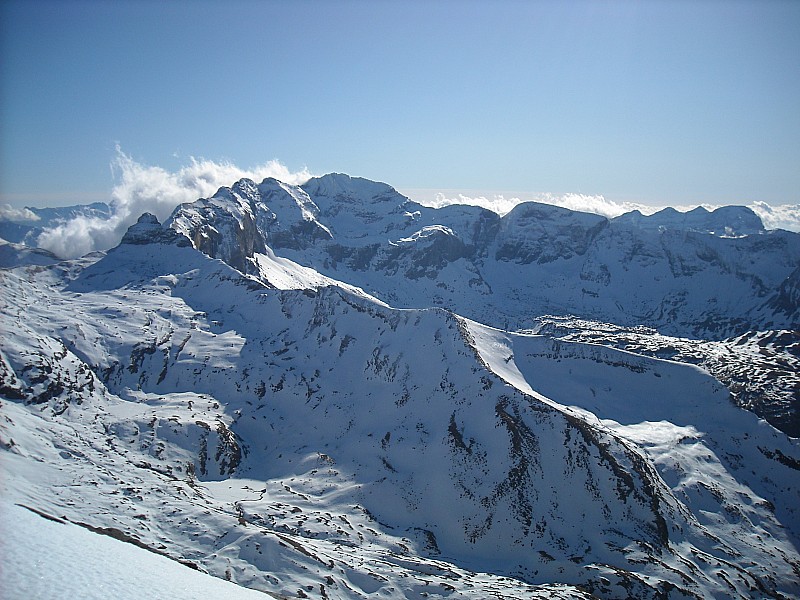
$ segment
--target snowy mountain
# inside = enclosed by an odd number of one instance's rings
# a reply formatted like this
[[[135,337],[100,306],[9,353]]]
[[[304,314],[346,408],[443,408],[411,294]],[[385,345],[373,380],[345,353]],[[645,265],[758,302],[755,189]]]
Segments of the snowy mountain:
[[[52,228],[65,223],[78,217],[103,219],[111,217],[111,209],[108,204],[99,202],[91,204],[49,208],[26,207],[23,211],[26,218],[9,218],[0,216],[0,238],[9,242],[31,246],[35,246],[39,236],[45,229]]]
[[[786,330],[752,332],[720,341],[700,340],[665,336],[652,329],[643,327],[625,327],[568,317],[545,316],[538,319],[537,325],[529,331],[564,341],[576,341],[613,347],[644,355],[701,366],[728,388],[735,403],[754,412],[793,437],[800,437],[800,414],[798,410],[798,393],[800,389],[800,330]]]
[[[765,229],[760,219],[750,208],[739,206],[723,206],[711,212],[701,206],[687,212],[680,212],[672,208],[666,208],[656,213],[646,216],[637,210],[616,217],[613,221],[645,229],[661,231],[671,229],[701,232],[730,237],[763,234]]]
[[[0,482],[7,515],[26,507],[43,516],[124,541],[274,597],[625,598],[800,597],[800,445],[742,407],[771,393],[782,399],[796,377],[796,274],[799,241],[791,233],[759,231],[741,212],[726,229],[706,214],[676,229],[667,220],[628,223],[536,204],[522,205],[504,217],[471,206],[427,210],[382,184],[332,174],[296,188],[274,180],[239,182],[209,198],[178,207],[165,225],[145,214],[114,249],[77,260],[0,269],[0,413]],[[640,322],[626,309],[664,292],[678,302]],[[556,314],[604,315],[613,325],[543,315],[545,306],[560,306]],[[738,379],[747,357],[759,357],[756,381]],[[593,286],[598,297],[573,298],[575,286]],[[672,335],[705,331],[704,345]],[[785,333],[766,332],[778,322]]]
[[[192,240],[195,247],[264,282],[270,282],[272,265],[277,254],[333,279],[347,282],[396,307],[442,306],[474,320],[504,329],[535,328],[541,315],[572,316],[627,327],[646,326],[668,336],[719,342],[755,331],[797,331],[800,320],[800,234],[779,230],[767,232],[751,209],[727,206],[710,213],[701,207],[686,214],[669,209],[648,217],[635,212],[609,221],[603,217],[536,203],[521,204],[504,217],[474,206],[451,206],[436,210],[413,203],[386,184],[335,174],[313,179],[300,188],[269,179],[258,185],[246,179],[219,191],[213,198],[177,207],[167,224]],[[758,360],[772,383],[749,394],[735,394],[735,400],[793,435],[800,435],[800,389],[787,364],[796,364],[797,354],[783,345]],[[751,362],[738,346],[730,343],[729,379],[748,380]]]
[[[0,238],[0,268],[7,268],[25,265],[45,265],[52,264],[61,260],[51,252],[43,249],[20,244],[10,243]]]
[[[541,314],[574,315],[627,326],[646,325],[667,334],[720,339],[753,330],[792,329],[800,319],[800,307],[785,284],[800,265],[800,234],[779,230],[766,232],[755,213],[743,207],[723,207],[711,213],[700,208],[685,214],[669,209],[646,218],[636,212],[613,219],[537,203],[520,204],[504,217],[478,207],[460,206],[432,209],[414,203],[386,185],[341,175],[327,175],[297,187],[266,179],[260,186],[246,179],[219,191],[213,198],[178,207],[168,224],[194,241],[195,247],[247,273],[259,276],[258,255],[266,248],[328,276],[356,285],[396,307],[441,305],[478,321],[508,329],[528,327]]]

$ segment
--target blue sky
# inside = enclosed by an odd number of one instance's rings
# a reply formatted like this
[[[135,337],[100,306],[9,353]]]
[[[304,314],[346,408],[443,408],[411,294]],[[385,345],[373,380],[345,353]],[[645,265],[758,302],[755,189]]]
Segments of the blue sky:
[[[294,172],[307,167],[314,175],[335,171],[381,180],[401,189],[601,194],[615,201],[653,204],[800,203],[800,2],[416,2],[412,1],[182,2],[3,1],[0,5],[0,203],[42,206],[108,199],[116,181],[110,167],[117,143],[133,160],[175,171],[195,156],[248,168],[276,158]]]

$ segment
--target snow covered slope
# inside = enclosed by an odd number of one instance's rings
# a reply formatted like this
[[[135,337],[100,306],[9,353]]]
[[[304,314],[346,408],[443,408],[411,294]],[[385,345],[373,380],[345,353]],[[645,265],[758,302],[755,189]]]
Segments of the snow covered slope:
[[[646,327],[625,327],[568,317],[541,316],[531,332],[566,341],[576,341],[609,346],[640,354],[701,366],[726,386],[736,404],[754,412],[794,438],[800,437],[800,405],[800,330],[787,330],[752,332],[721,341],[709,341],[666,336]]]
[[[0,545],[3,567],[0,573],[0,586],[4,598],[79,598],[83,600],[139,600],[143,598],[167,598],[171,600],[193,600],[212,597],[236,600],[264,600],[262,594],[191,569],[167,558],[116,538],[113,532],[95,530],[89,526],[80,527],[49,515],[40,515],[19,505],[12,505],[0,498],[0,520],[3,524],[3,538]],[[75,549],[80,549],[80,560],[75,560]]]
[[[0,268],[8,268],[25,265],[45,265],[52,264],[61,260],[50,252],[44,249],[13,243],[0,239]]]
[[[440,309],[394,309],[353,287],[340,286],[277,254],[278,250],[336,240],[337,229],[324,221],[330,206],[269,180],[257,196],[275,195],[269,213],[245,183],[218,198],[177,210],[168,229],[145,215],[107,256],[2,271],[0,370],[2,497],[63,520],[83,523],[243,585],[282,597],[356,598],[377,595],[404,597],[657,598],[798,596],[800,451],[796,442],[729,402],[726,388],[695,367],[588,344],[499,331]],[[394,243],[421,240],[450,257],[450,234],[445,226],[416,224]],[[381,203],[351,201],[349,237],[383,211]],[[379,198],[396,199],[390,188],[361,182]],[[386,219],[414,222],[420,215],[391,209]],[[473,218],[473,210],[456,208],[451,222]],[[574,227],[546,226],[559,240]],[[219,252],[224,262],[197,251],[192,244]],[[533,218],[529,206],[514,219]]]

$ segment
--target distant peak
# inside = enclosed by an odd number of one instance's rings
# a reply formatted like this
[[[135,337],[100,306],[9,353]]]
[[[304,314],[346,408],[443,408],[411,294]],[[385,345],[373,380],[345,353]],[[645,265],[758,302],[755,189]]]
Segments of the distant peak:
[[[254,187],[257,191],[262,193],[266,190],[274,190],[278,189],[287,190],[287,188],[295,188],[296,186],[288,184],[273,177],[268,177],[263,179],[261,183]]]
[[[258,188],[252,180],[247,178],[242,178],[229,187],[224,185],[216,191],[211,198],[231,200],[235,200],[237,197],[249,199],[258,195]]]
[[[252,180],[248,178],[242,178],[233,185],[233,191],[239,193],[243,195],[250,195],[257,194],[257,187],[256,183]]]
[[[583,219],[588,222],[595,223],[606,221],[606,217],[592,213],[579,211],[550,204],[534,201],[526,201],[518,204],[503,218],[507,221],[511,221],[515,219],[535,217],[542,219],[563,219],[567,218],[578,219]]]
[[[359,177],[355,177],[341,173],[332,173],[312,178],[301,186],[310,196],[325,196],[330,197],[343,196],[373,198],[380,196],[395,195],[400,195],[393,187],[387,184]]]
[[[148,212],[146,212],[141,215],[137,221],[137,225],[141,224],[142,225],[151,225],[160,226],[160,223],[156,216]]]
[[[765,231],[762,221],[750,208],[743,206],[723,206],[710,211],[701,205],[691,210],[684,212],[679,211],[672,207],[668,207],[650,215],[644,215],[638,211],[628,212],[612,220],[616,222],[634,226],[644,229],[695,231],[708,233],[720,236],[736,236],[757,234]]]
[[[710,210],[709,212],[705,207],[701,206],[698,206],[693,209],[687,212],[686,214],[689,215],[702,215],[704,216],[710,214]]]
[[[171,228],[163,228],[156,216],[147,212],[141,215],[135,224],[130,227],[123,237],[120,245],[142,245],[154,243],[159,244],[169,244],[181,247],[192,245],[188,239]]]

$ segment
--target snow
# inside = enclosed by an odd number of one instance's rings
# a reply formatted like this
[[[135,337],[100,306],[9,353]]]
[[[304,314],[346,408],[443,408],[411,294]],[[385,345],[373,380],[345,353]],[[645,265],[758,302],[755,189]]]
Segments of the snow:
[[[440,226],[427,226],[413,233],[410,237],[398,239],[396,242],[392,242],[393,244],[414,243],[424,239],[438,235],[444,235],[453,236],[454,234],[452,230],[448,227]]]
[[[0,502],[0,522],[2,526],[0,585],[2,597],[8,600],[23,600],[62,598],[138,600],[142,598],[168,598],[172,600],[191,600],[216,597],[237,600],[263,600],[264,594],[197,571],[168,558],[102,534],[93,532],[74,524],[45,518],[22,506],[13,504],[4,498]]]
[[[48,265],[59,261],[59,259],[49,251],[37,248],[32,248],[18,244],[10,243],[0,238],[0,268],[9,268],[24,265]]]
[[[572,406],[600,418],[603,426],[633,442],[648,455],[664,480],[689,509],[729,531],[729,544],[756,534],[760,526],[771,532],[773,528],[771,510],[763,511],[764,506],[774,505],[779,521],[792,532],[800,531],[800,512],[793,503],[782,503],[781,498],[787,493],[794,499],[800,499],[800,478],[796,470],[782,468],[767,454],[779,451],[786,455],[797,455],[800,444],[778,432],[751,413],[734,406],[729,400],[729,391],[702,369],[609,348],[527,334],[508,334],[468,322],[479,353],[496,372],[513,385],[533,388],[554,402]],[[732,521],[725,513],[738,515]]]

